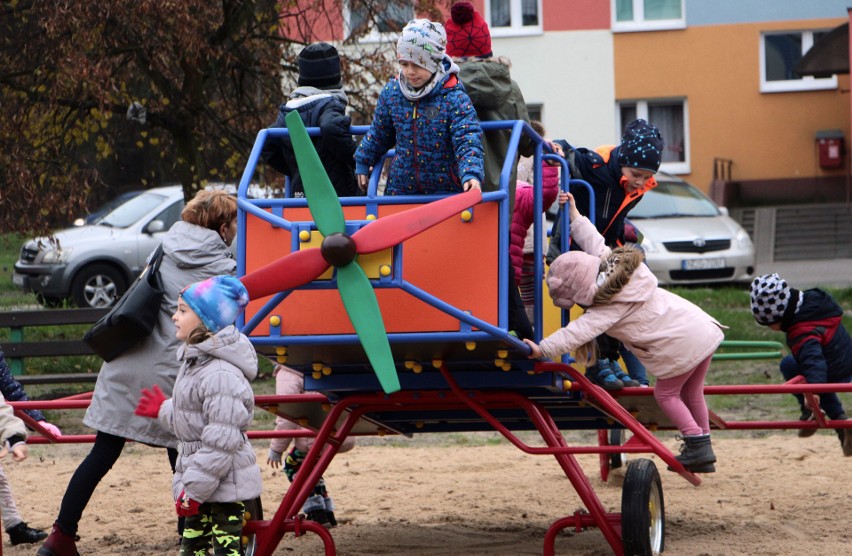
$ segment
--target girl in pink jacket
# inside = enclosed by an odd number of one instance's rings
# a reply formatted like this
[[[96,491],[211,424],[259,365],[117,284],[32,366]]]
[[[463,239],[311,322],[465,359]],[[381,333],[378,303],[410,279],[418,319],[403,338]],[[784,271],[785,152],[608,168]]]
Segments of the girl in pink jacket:
[[[575,303],[586,309],[584,314],[537,344],[524,340],[531,348],[531,359],[544,357],[555,360],[563,354],[575,351],[576,359],[592,365],[597,358],[595,339],[603,332],[623,342],[656,378],[654,394],[661,409],[680,431],[684,442],[677,460],[694,473],[714,472],[716,458],[711,447],[708,409],[703,394],[704,381],[712,355],[723,339],[722,325],[691,302],[658,287],[657,280],[644,263],[644,253],[635,247],[620,247],[613,251],[604,245],[604,239],[586,217],[580,215],[573,198],[569,195],[571,236],[585,252],[573,251],[559,256],[550,267],[546,281],[554,304],[565,309],[571,308]]]

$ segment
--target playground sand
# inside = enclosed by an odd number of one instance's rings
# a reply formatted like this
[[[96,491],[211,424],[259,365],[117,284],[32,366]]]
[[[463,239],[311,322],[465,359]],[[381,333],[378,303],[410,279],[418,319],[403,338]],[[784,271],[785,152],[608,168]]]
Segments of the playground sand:
[[[528,456],[506,442],[448,446],[415,440],[409,445],[374,439],[335,459],[325,476],[341,525],[332,531],[339,555],[541,555],[545,532],[551,523],[582,508],[578,497],[552,456]],[[845,514],[852,500],[852,458],[843,458],[834,431],[823,431],[809,439],[798,439],[793,431],[760,438],[734,438],[718,433],[713,444],[719,460],[716,474],[705,475],[702,486],[694,487],[666,469],[660,458],[653,458],[661,472],[667,519],[666,554],[678,555],[848,554],[852,536]],[[132,445],[101,484],[81,522],[78,548],[83,555],[177,554],[177,539],[167,460],[164,451]],[[88,449],[85,444],[52,447],[32,446],[30,459],[20,464],[4,460],[23,518],[34,526],[49,529],[71,474]],[[580,456],[579,461],[608,512],[620,512],[622,471],[614,470],[607,484],[600,481],[597,456]],[[595,528],[578,533],[563,532],[556,542],[556,554],[603,555],[612,553],[602,534]],[[264,480],[263,505],[270,516],[288,486],[285,476],[265,465],[267,441],[255,442]],[[315,536],[285,537],[275,555],[323,554],[321,543]],[[33,555],[35,547],[27,545],[12,547],[4,534],[4,555]],[[677,447],[672,434],[660,436],[671,449]]]

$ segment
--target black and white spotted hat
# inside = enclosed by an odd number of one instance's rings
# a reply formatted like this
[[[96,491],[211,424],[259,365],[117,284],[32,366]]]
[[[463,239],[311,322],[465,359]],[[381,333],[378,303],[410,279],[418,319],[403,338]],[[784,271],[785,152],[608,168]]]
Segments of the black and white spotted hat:
[[[757,277],[753,281],[750,288],[751,309],[755,320],[761,325],[770,325],[781,321],[791,302],[795,304],[796,310],[801,303],[801,298],[798,291],[788,285],[777,273]]]

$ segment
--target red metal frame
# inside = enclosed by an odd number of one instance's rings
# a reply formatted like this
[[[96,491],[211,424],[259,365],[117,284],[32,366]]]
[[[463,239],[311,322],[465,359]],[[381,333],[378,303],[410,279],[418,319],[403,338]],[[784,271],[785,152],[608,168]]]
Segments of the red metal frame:
[[[693,485],[699,485],[701,479],[683,468],[671,452],[632,414],[618,402],[618,398],[633,396],[653,396],[653,388],[626,388],[615,393],[606,391],[587,380],[583,374],[570,366],[559,363],[540,362],[535,364],[535,373],[557,372],[570,377],[569,390],[582,392],[586,401],[595,406],[634,435],[621,446],[609,445],[605,430],[600,432],[597,446],[569,446],[550,413],[539,403],[517,392],[466,390],[460,387],[444,365],[439,370],[450,390],[407,390],[388,395],[379,392],[356,394],[334,402],[322,393],[312,393],[290,396],[257,396],[254,403],[266,409],[279,404],[311,402],[326,405],[329,410],[321,427],[315,431],[249,431],[249,438],[296,437],[313,436],[316,440],[302,464],[302,472],[297,474],[271,519],[249,521],[244,528],[245,534],[255,534],[255,555],[266,556],[272,555],[286,533],[301,536],[308,532],[316,534],[323,542],[325,555],[336,554],[336,547],[330,532],[320,525],[299,517],[299,510],[358,421],[368,414],[468,409],[474,412],[521,451],[534,455],[553,455],[587,509],[554,521],[545,533],[543,555],[555,555],[555,540],[561,530],[571,527],[578,532],[587,527],[598,527],[616,555],[624,554],[621,533],[621,513],[607,513],[587,477],[575,458],[576,454],[600,454],[603,480],[608,475],[607,456],[618,453],[653,453]],[[24,413],[28,409],[85,409],[89,405],[91,393],[50,401],[10,402],[18,416],[39,433],[27,439],[31,443],[71,443],[92,442],[95,435],[66,435],[55,437]],[[826,392],[852,392],[852,384],[804,384],[800,378],[781,385],[705,386],[706,395],[739,395],[803,393],[814,407],[818,407],[817,393]],[[727,421],[716,415],[711,415],[714,428],[730,430],[831,428],[852,428],[852,421],[830,421],[815,411],[816,421]],[[523,410],[540,435],[546,446],[530,446],[522,441],[494,415],[494,411],[507,408]]]

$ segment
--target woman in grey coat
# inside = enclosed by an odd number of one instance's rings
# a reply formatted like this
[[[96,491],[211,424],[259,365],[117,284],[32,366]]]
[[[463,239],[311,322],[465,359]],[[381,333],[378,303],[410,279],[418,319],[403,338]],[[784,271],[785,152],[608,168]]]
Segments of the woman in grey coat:
[[[179,292],[188,285],[216,275],[236,273],[236,262],[229,248],[236,234],[236,199],[222,191],[201,191],[183,208],[182,217],[163,237],[164,257],[160,267],[165,293],[160,309],[157,325],[150,336],[117,358],[102,365],[89,408],[83,422],[97,431],[96,440],[89,454],[78,467],[68,485],[52,532],[38,552],[38,556],[76,556],[75,537],[82,514],[96,487],[117,460],[127,439],[154,446],[167,447],[173,471],[177,453],[177,438],[157,422],[134,414],[141,389],[156,383],[170,396],[179,366],[176,353],[181,342],[177,339],[171,318],[175,311]]]

